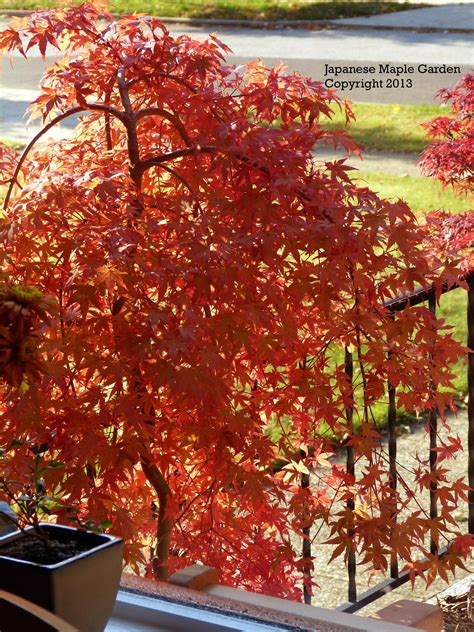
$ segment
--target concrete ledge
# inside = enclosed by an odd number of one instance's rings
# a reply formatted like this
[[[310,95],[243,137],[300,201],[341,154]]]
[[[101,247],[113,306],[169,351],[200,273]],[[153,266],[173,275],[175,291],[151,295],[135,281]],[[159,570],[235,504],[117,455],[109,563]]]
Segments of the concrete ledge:
[[[308,622],[314,622],[311,629],[336,631],[349,629],[353,632],[415,632],[416,628],[400,623],[384,622],[383,628],[378,620],[352,614],[341,613],[337,611],[314,606],[261,594],[253,593],[221,585],[212,585],[205,589],[204,593],[234,601],[240,604],[245,604],[252,607],[253,612],[258,612],[260,608],[280,613],[285,619],[280,621],[291,624],[293,618],[302,618]]]
[[[218,581],[218,575],[216,569],[209,566],[198,564],[194,564],[171,575],[169,579],[169,583],[176,585],[196,590],[202,590],[212,584],[216,584]]]
[[[210,610],[227,615],[234,614],[239,617],[251,618],[269,625],[274,625],[277,630],[282,626],[292,627],[305,632],[317,631],[322,632],[417,632],[415,628],[391,623],[384,623],[382,629],[380,621],[371,618],[340,613],[336,611],[245,591],[216,584],[209,585],[203,591],[135,576],[124,573],[122,577],[121,588],[132,593],[157,599],[157,603],[162,599],[197,609]],[[197,629],[189,627],[185,630]]]
[[[395,602],[375,613],[372,617],[380,621],[395,623],[411,626],[419,630],[424,630],[427,632],[441,632],[443,627],[443,614],[441,609],[437,606],[430,604],[403,599]]]

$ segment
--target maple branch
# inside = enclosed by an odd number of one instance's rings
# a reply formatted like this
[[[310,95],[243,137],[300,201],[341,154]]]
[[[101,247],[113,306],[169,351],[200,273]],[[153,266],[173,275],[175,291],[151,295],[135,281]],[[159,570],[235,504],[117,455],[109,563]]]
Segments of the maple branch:
[[[39,131],[28,144],[23,151],[19,159],[14,172],[10,180],[10,184],[6,194],[3,206],[3,210],[7,209],[13,189],[23,164],[32,148],[33,148],[39,139],[48,131],[58,123],[67,118],[82,111],[85,111],[86,108],[81,106],[76,106],[57,116]]]
[[[165,162],[169,162],[178,158],[201,153],[216,153],[220,149],[214,145],[206,145],[202,146],[196,145],[198,146],[189,147],[178,150],[139,162],[136,167],[141,176],[146,171],[154,166],[158,166]]]
[[[156,107],[150,107],[144,109],[140,111],[135,114],[135,120],[137,121],[146,116],[158,115],[172,123],[178,132],[185,143],[187,147],[191,147],[193,143],[187,132],[185,127],[178,117],[166,110],[162,108]]]
[[[17,183],[18,176],[25,160],[32,149],[43,135],[63,120],[81,112],[92,111],[102,111],[117,118],[126,126],[126,120],[122,112],[112,106],[101,104],[91,104],[84,100],[79,106],[75,106],[60,114],[42,128],[33,138],[24,149],[19,159],[14,172],[10,180],[10,184],[4,199],[3,210],[7,209],[15,183]]]
[[[127,144],[131,167],[130,174],[139,192],[141,189],[141,185],[143,172],[138,167],[141,163],[136,124],[136,120],[126,82],[125,77],[125,68],[121,67],[117,74],[117,82],[122,103],[125,111],[123,117],[123,123],[126,129],[127,135]]]
[[[110,105],[95,103],[92,104],[86,101],[79,101],[83,107],[84,110],[99,111],[113,116],[118,119],[125,124],[126,118],[123,112],[116,108]]]
[[[215,476],[213,482],[208,489],[199,492],[185,505],[180,514],[175,520],[176,523],[180,523],[182,519],[187,512],[194,503],[200,498],[204,496],[207,496],[206,504],[208,504],[212,493],[216,484],[216,480]]]
[[[205,145],[201,146],[197,145],[170,152],[166,154],[142,161],[137,164],[134,169],[141,177],[145,171],[153,167],[185,156],[203,153],[217,153],[219,152],[232,157],[252,167],[267,177],[271,177],[271,172],[269,168],[264,165],[259,165],[248,157],[242,154],[235,153],[225,148],[214,145]],[[303,201],[308,202],[312,200],[300,187],[294,193]]]
[[[168,502],[172,492],[164,476],[146,453],[140,453],[140,460],[143,472],[155,491],[159,500],[157,527],[157,541],[155,549],[156,556],[153,562],[153,570],[158,579],[166,580],[168,575],[168,569],[166,565],[170,553],[171,531],[172,525],[170,520],[167,516]],[[135,184],[138,196],[141,191],[143,171],[140,167],[141,165],[137,131],[137,119],[132,106],[125,77],[125,68],[123,67],[117,72],[117,82],[122,103],[124,108],[123,121],[127,135],[127,145],[130,162],[130,176]],[[140,372],[138,367],[135,371],[135,386],[138,386],[138,392],[146,391],[146,387],[140,384]],[[152,417],[157,416],[152,408]]]
[[[185,156],[203,153],[215,153],[219,152],[232,157],[253,167],[265,175],[269,176],[271,175],[270,171],[267,167],[257,165],[251,159],[244,155],[239,154],[235,154],[229,150],[215,145],[196,145],[171,152],[143,161],[139,164],[139,169],[142,173],[150,168]]]
[[[418,498],[415,492],[413,492],[409,484],[405,480],[398,470],[397,475],[397,480],[401,483],[405,490],[407,494],[407,498],[414,501],[420,511],[424,514],[427,519],[429,519],[429,514],[423,507]],[[389,460],[388,456],[384,456],[384,452],[387,454],[385,450],[381,447],[380,456],[385,462],[389,464]],[[412,474],[415,472],[409,469],[401,463],[397,461],[397,466],[402,467]]]
[[[162,78],[169,79],[175,82],[189,90],[192,94],[197,95],[199,94],[197,89],[196,89],[188,82],[180,77],[173,74],[166,73],[162,72],[158,72],[152,74],[150,73],[141,77],[132,80],[126,84],[127,88],[134,86],[137,82],[143,81],[147,82],[149,78],[154,78],[158,77]],[[217,114],[208,101],[206,104],[208,105],[211,112],[218,120],[223,121],[223,117]]]
[[[129,88],[133,86],[137,83],[141,81],[146,81],[150,78],[158,77],[165,78],[169,79],[188,89],[188,90],[194,94],[196,94],[199,92],[194,87],[185,80],[177,76],[162,72],[157,72],[155,73],[146,75],[132,80],[126,83],[126,87]]]
[[[112,151],[113,146],[112,139],[111,126],[110,113],[106,111],[104,116],[105,122],[105,131],[107,150]],[[110,105],[110,100],[113,87],[114,86],[110,85],[106,92],[106,97],[107,105]]]
[[[184,177],[179,174],[178,172],[171,168],[165,165],[162,164],[158,166],[178,179],[190,192],[190,193],[194,194],[194,192],[191,186]]]

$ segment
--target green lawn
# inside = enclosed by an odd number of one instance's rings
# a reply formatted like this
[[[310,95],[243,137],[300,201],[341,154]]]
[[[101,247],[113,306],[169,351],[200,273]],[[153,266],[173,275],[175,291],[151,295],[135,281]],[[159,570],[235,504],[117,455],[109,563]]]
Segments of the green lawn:
[[[429,178],[408,176],[395,176],[390,174],[365,172],[357,172],[357,177],[367,183],[369,187],[384,197],[394,199],[401,198],[405,200],[413,211],[421,215],[430,210],[440,210],[456,212],[466,212],[472,209],[472,203],[466,198],[460,198],[454,195],[450,189],[443,190],[440,184]],[[453,327],[453,332],[457,340],[466,345],[467,337],[467,321],[466,317],[467,301],[467,293],[462,289],[458,289],[449,292],[442,296],[438,312],[438,316],[446,319],[446,323]],[[453,367],[453,371],[456,375],[455,384],[455,392],[462,398],[467,391],[467,367],[465,362],[460,361]],[[382,427],[386,425],[386,405],[380,404],[373,409],[378,424]],[[404,420],[403,410],[399,412],[400,422]]]
[[[166,17],[213,18],[238,19],[293,20],[319,20],[370,15],[394,12],[429,5],[378,1],[353,0],[341,2],[336,0],[331,2],[304,0],[112,0],[112,11],[119,13],[128,13],[137,12]],[[0,0],[0,9],[33,9],[37,7],[46,7],[57,6],[58,2],[54,0]]]
[[[422,214],[428,211],[439,210],[458,212],[466,212],[472,209],[472,203],[466,197],[460,198],[454,195],[450,189],[443,189],[439,183],[429,178],[412,176],[399,176],[383,173],[359,171],[353,172],[354,176],[366,183],[370,188],[385,198],[396,199],[400,198],[404,199],[415,213]]]
[[[357,120],[347,129],[354,139],[368,150],[380,150],[398,152],[406,152],[421,153],[427,144],[424,130],[419,124],[448,113],[445,107],[426,105],[395,105],[389,104],[355,103],[353,107]],[[324,125],[329,129],[335,129],[344,127],[344,117],[338,112],[331,122]]]
[[[466,346],[467,342],[467,292],[462,289],[456,289],[449,292],[442,297],[440,303],[439,316],[445,319],[447,324],[453,327],[453,332],[457,340]],[[467,376],[467,361],[460,361],[453,367],[453,371],[456,375],[455,384],[455,391],[462,400],[468,389]]]
[[[384,197],[393,199],[402,198],[407,202],[412,210],[420,215],[431,210],[441,210],[455,212],[466,212],[472,210],[472,201],[455,196],[450,189],[443,190],[439,183],[429,178],[408,176],[397,176],[381,173],[359,172],[358,177],[365,181],[370,187]],[[467,339],[467,323],[466,319],[467,299],[466,292],[462,289],[457,289],[442,296],[440,304],[439,316],[446,319],[447,324],[453,326],[456,339],[465,344]],[[467,392],[467,371],[465,362],[459,362],[453,370],[457,376],[455,383],[456,391],[460,394]]]
[[[384,173],[373,173],[360,171],[357,175],[362,180],[372,189],[384,197],[393,199],[402,198],[408,203],[411,209],[420,215],[428,211],[439,210],[463,213],[472,210],[472,201],[455,196],[450,189],[443,189],[439,183],[429,178],[410,176],[396,176]],[[442,296],[438,313],[441,318],[445,318],[448,325],[452,326],[455,337],[460,342],[466,345],[467,337],[467,322],[466,318],[467,300],[467,295],[463,288],[449,292]],[[455,386],[456,391],[460,397],[467,392],[467,370],[466,363],[461,361],[452,369],[456,375]],[[383,410],[379,408],[375,414],[378,419],[383,425]]]
[[[2,138],[0,138],[0,144],[2,144],[15,149],[22,149],[25,147],[25,143],[23,141],[19,141]]]

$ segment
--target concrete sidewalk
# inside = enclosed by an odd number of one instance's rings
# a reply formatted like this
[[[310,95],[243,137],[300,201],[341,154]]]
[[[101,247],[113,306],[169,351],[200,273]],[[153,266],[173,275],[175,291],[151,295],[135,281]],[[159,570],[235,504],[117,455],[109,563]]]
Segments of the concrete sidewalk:
[[[374,150],[362,153],[362,159],[356,156],[352,155],[347,159],[347,164],[357,170],[401,176],[421,176],[421,171],[416,163],[420,154],[412,153],[380,151]],[[322,145],[316,147],[314,154],[316,159],[320,161],[330,161],[347,156],[342,150],[335,151]]]
[[[474,3],[461,3],[457,4],[444,4],[440,6],[418,9],[404,11],[364,17],[351,18],[347,18],[331,21],[333,24],[367,27],[373,27],[408,28],[415,29],[419,28],[428,29],[441,29],[447,31],[458,29],[469,29],[474,31]]]

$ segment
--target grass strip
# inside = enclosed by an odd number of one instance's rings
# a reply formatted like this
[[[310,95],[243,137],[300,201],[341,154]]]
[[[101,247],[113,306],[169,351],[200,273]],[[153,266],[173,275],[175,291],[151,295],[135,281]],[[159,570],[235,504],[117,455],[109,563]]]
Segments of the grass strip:
[[[431,179],[419,176],[400,176],[383,173],[360,171],[351,174],[361,180],[361,184],[366,183],[368,187],[383,197],[395,200],[400,198],[405,200],[413,211],[420,215],[435,210],[465,213],[472,210],[472,204],[467,197],[459,198],[449,189],[443,189],[439,183]]]
[[[21,150],[26,146],[26,143],[22,141],[13,140],[4,138],[0,138],[0,145],[4,145],[14,149]]]
[[[351,124],[348,130],[352,137],[367,150],[377,150],[395,152],[421,153],[428,143],[425,130],[421,127],[420,123],[428,121],[438,116],[446,116],[447,112],[446,108],[440,106],[422,105],[406,105],[363,103],[354,103],[353,108],[357,120]],[[328,129],[340,129],[344,127],[345,119],[338,111],[332,120],[323,126]]]
[[[305,0],[114,0],[110,3],[114,13],[127,14],[135,12],[167,17],[261,20],[324,20],[382,14],[428,6],[427,4],[414,4],[385,1],[364,1],[356,0],[340,2],[336,0],[331,2],[324,0],[311,1]],[[0,9],[17,9],[31,10],[38,7],[43,8],[58,6],[58,2],[54,0],[0,0]]]

